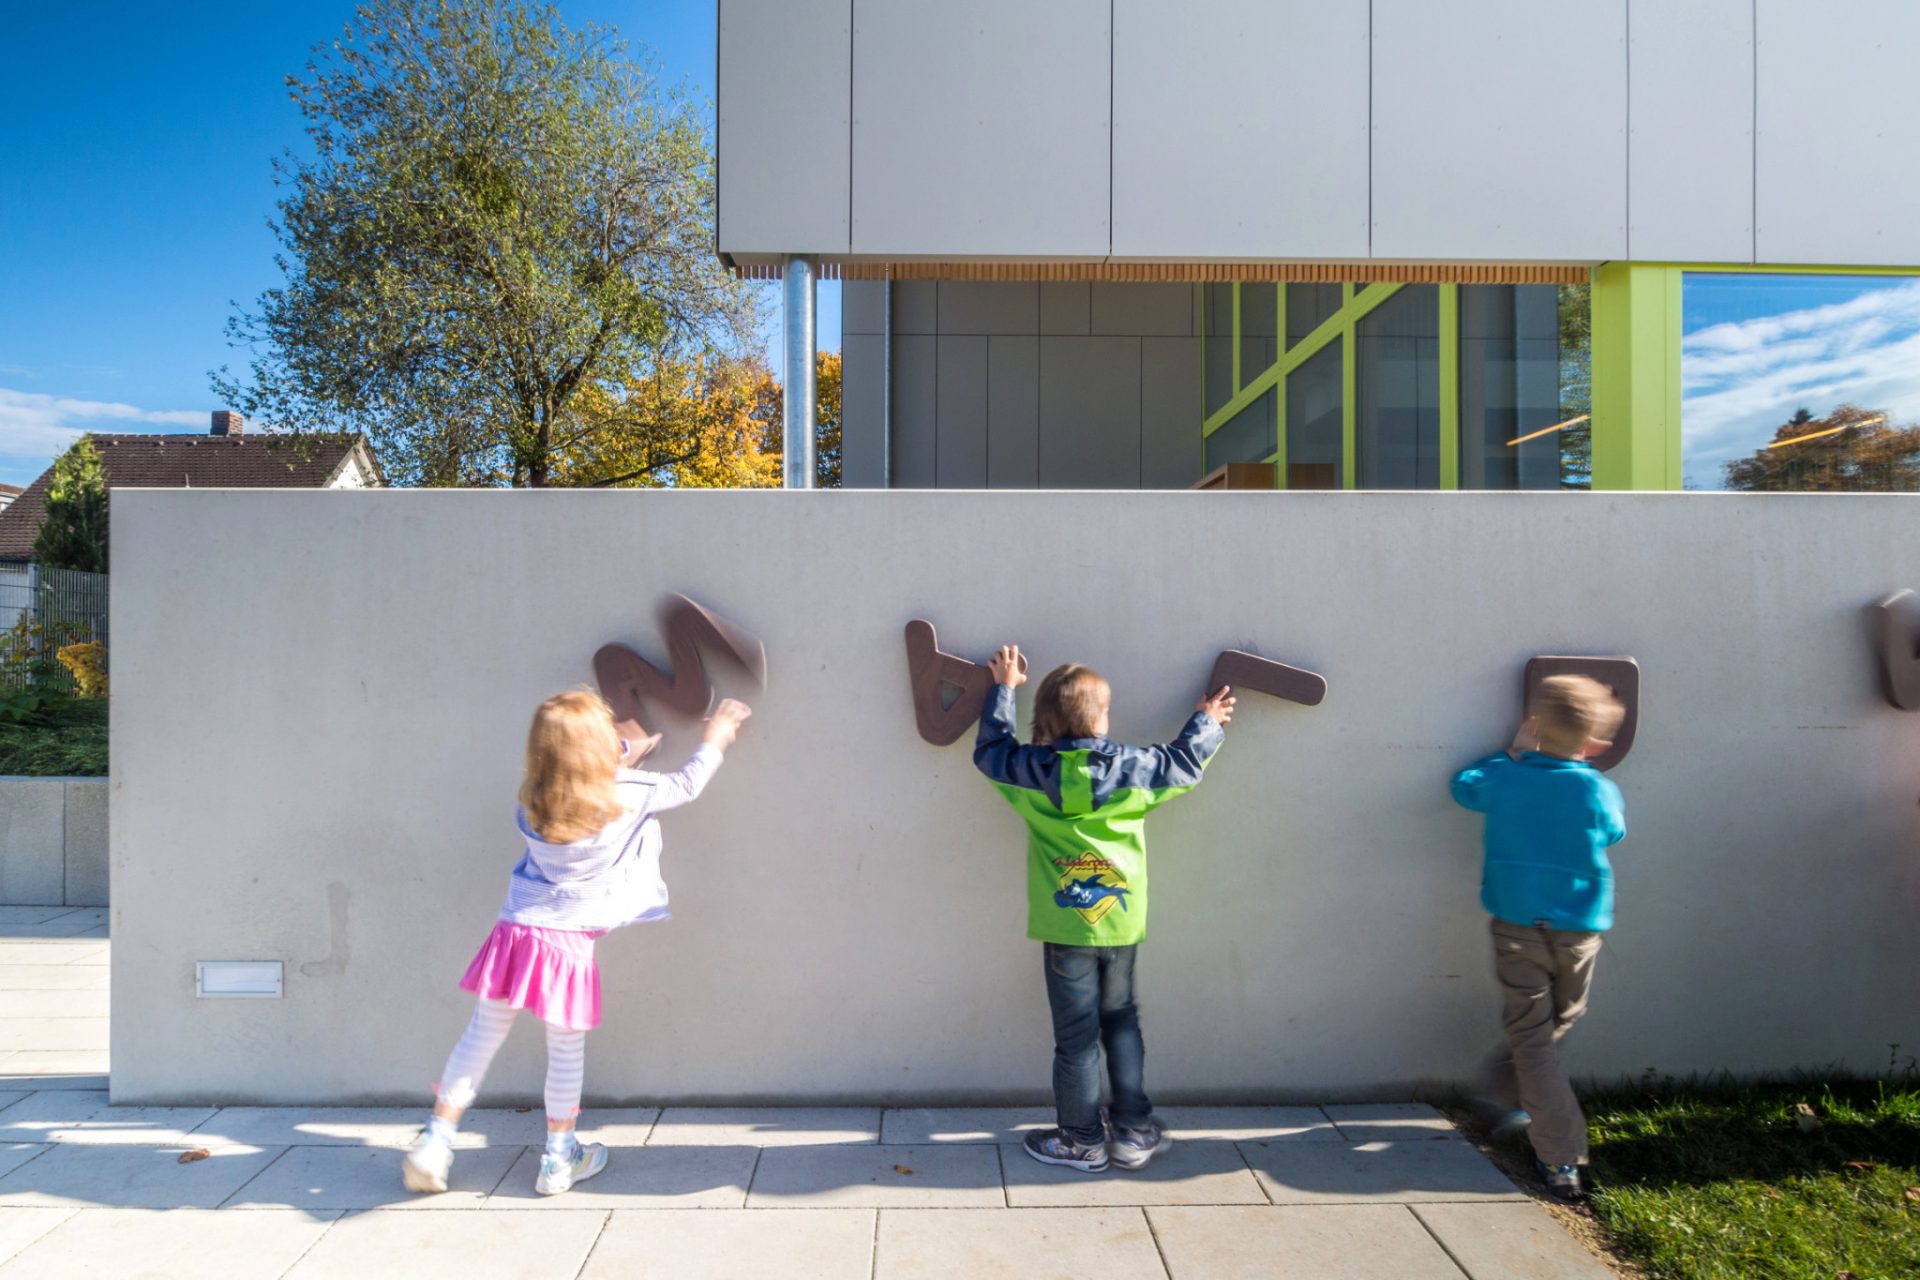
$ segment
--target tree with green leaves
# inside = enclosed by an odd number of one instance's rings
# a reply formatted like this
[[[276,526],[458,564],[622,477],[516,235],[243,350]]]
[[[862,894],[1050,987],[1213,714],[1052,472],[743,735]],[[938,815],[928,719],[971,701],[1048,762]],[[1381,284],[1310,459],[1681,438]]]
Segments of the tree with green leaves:
[[[45,515],[34,544],[35,556],[45,567],[100,573],[108,573],[109,559],[108,539],[109,529],[108,488],[102,460],[90,437],[82,435],[56,460],[45,502]]]
[[[580,410],[586,388],[639,382],[651,362],[710,345],[738,345],[755,327],[753,295],[727,275],[713,254],[713,146],[700,112],[626,56],[624,44],[603,28],[567,29],[553,9],[509,0],[372,0],[289,86],[311,137],[311,155],[275,162],[284,194],[275,226],[286,281],[228,324],[231,343],[251,351],[249,379],[221,369],[211,380],[220,399],[283,429],[366,431],[388,474],[399,483],[544,485],[557,480],[558,462],[605,420]]]

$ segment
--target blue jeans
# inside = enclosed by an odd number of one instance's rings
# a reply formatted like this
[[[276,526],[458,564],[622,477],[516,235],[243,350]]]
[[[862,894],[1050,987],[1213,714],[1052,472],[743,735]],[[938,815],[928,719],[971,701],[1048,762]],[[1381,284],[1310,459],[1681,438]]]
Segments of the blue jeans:
[[[1116,1127],[1135,1130],[1147,1127],[1153,1109],[1143,1087],[1144,1047],[1132,988],[1137,947],[1091,948],[1046,943],[1044,947],[1046,982],[1055,1035],[1053,1085],[1060,1129],[1079,1143],[1097,1143],[1106,1139],[1100,1114],[1102,1045],[1111,1086],[1110,1115]]]

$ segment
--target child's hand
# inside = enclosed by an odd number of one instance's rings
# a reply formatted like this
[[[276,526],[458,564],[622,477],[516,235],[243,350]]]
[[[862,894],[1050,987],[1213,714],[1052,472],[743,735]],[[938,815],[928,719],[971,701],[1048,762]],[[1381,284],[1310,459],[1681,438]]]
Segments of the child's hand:
[[[989,661],[988,667],[991,677],[996,683],[1013,689],[1027,680],[1027,661],[1016,645],[1002,645]]]
[[[753,713],[747,705],[737,700],[728,698],[721,701],[708,719],[703,741],[723,751],[729,748],[735,739],[741,724]]]
[[[1236,700],[1231,694],[1230,686],[1222,686],[1219,690],[1200,701],[1196,709],[1205,714],[1217,723],[1223,726],[1230,722]]]
[[[1523,752],[1539,752],[1538,717],[1528,717],[1519,727],[1508,749],[1509,756],[1517,760]]]

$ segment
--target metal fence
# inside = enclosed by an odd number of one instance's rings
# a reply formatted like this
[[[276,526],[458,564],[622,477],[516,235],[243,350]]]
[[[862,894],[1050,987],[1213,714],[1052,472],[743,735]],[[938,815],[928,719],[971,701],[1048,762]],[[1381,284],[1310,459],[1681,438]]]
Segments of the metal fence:
[[[109,575],[28,565],[0,565],[0,687],[37,686],[71,690],[71,676],[56,660],[58,650],[70,644],[90,642],[108,645]]]

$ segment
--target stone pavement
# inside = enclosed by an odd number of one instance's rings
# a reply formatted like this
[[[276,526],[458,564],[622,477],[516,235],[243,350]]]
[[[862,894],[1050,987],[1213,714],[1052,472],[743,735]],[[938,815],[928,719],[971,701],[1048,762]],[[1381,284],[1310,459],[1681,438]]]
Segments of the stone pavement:
[[[582,1136],[613,1148],[609,1170],[568,1195],[540,1200],[531,1191],[544,1125],[538,1112],[479,1109],[469,1117],[446,1195],[411,1198],[399,1186],[399,1153],[418,1131],[423,1108],[109,1107],[106,1092],[106,966],[100,912],[0,907],[0,1280],[89,1276],[301,1280],[460,1276],[461,1280],[755,1277],[886,1280],[928,1277],[1307,1278],[1314,1280],[1604,1280],[1610,1273],[1429,1108],[1419,1105],[1163,1109],[1179,1145],[1144,1171],[1090,1176],[1034,1164],[1014,1143],[1049,1115],[1042,1109],[646,1108],[587,1111]]]

